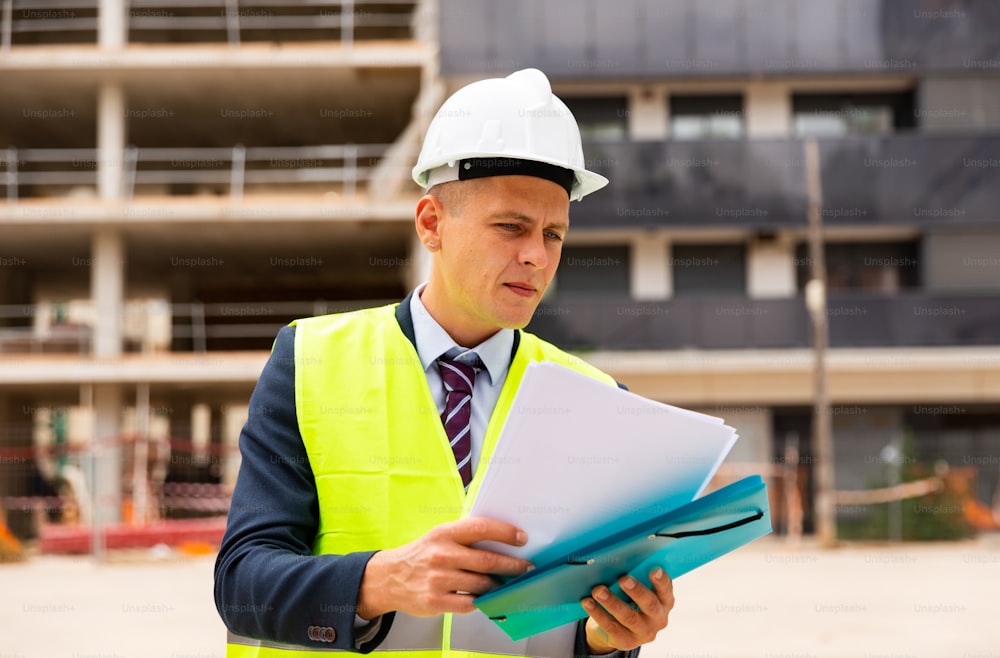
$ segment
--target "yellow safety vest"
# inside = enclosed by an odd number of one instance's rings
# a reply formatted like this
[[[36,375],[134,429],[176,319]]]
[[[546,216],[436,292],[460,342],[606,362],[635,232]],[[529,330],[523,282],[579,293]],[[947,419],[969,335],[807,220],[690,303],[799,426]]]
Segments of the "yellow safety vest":
[[[437,525],[467,517],[526,367],[532,361],[553,361],[613,385],[614,379],[583,361],[526,332],[521,332],[519,345],[485,433],[481,454],[467,494],[464,488],[416,349],[398,326],[394,305],[296,321],[295,341],[295,395],[298,424],[315,479],[320,507],[320,522],[313,548],[314,554],[337,554],[394,548],[418,538]],[[397,611],[389,634],[373,653],[390,658],[410,656],[430,657],[532,656],[571,657],[576,624],[571,624],[514,643],[481,613],[418,618]],[[230,634],[227,654],[230,658],[303,656],[330,651],[248,639]]]

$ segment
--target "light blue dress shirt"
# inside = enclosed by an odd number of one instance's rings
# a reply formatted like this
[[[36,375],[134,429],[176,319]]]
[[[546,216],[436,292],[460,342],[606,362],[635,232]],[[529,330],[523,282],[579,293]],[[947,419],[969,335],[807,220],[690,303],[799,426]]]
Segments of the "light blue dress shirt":
[[[436,360],[443,355],[460,361],[469,362],[477,356],[485,367],[478,371],[473,392],[470,424],[471,442],[471,462],[474,475],[482,449],[485,432],[509,370],[514,337],[513,329],[502,329],[479,345],[471,347],[458,345],[430,314],[419,298],[426,284],[421,284],[410,298],[410,308],[417,351],[439,414],[444,411],[446,396]]]

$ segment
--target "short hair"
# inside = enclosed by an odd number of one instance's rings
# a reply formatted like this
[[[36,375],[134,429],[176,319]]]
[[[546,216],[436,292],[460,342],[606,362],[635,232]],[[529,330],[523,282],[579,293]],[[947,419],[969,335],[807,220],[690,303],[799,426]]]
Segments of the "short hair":
[[[447,211],[456,215],[461,215],[470,199],[483,187],[482,181],[488,179],[472,179],[446,182],[434,185],[427,190],[426,194],[433,196],[444,206]]]

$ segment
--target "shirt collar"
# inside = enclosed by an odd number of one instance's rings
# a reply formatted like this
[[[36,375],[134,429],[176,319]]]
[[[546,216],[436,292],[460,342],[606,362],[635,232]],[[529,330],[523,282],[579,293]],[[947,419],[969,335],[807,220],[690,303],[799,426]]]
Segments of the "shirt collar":
[[[410,298],[410,309],[413,323],[416,348],[425,373],[437,359],[448,352],[455,351],[454,357],[470,350],[456,343],[431,315],[421,301],[420,296],[426,284],[425,282],[416,288]],[[486,369],[493,385],[503,380],[509,367],[513,348],[514,330],[503,328],[489,338],[471,349],[476,352]]]

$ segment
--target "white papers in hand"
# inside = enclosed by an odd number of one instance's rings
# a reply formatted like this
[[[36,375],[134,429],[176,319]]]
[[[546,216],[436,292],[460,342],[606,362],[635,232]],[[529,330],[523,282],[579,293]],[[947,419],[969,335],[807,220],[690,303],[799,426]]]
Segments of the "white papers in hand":
[[[529,559],[540,565],[572,548],[625,528],[645,517],[671,510],[699,496],[737,439],[735,430],[714,417],[652,401],[555,364],[539,362],[529,364],[470,513],[509,522],[527,531],[529,542],[521,548],[487,541],[476,546]]]

